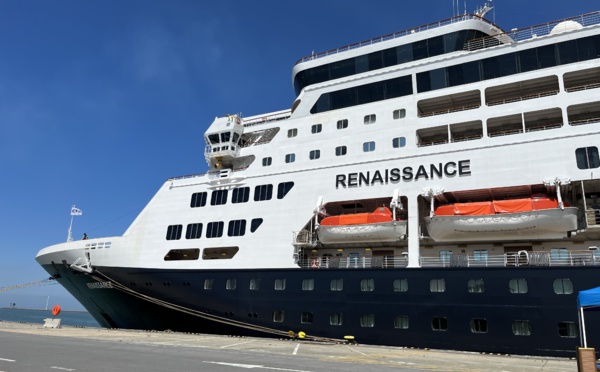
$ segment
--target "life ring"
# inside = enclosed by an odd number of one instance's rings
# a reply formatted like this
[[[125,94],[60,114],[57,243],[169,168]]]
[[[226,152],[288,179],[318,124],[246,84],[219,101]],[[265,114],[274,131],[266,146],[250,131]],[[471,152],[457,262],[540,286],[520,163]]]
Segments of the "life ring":
[[[311,260],[310,264],[310,268],[314,268],[315,269],[319,268],[319,261],[315,259],[316,260]]]
[[[57,305],[53,307],[52,311],[52,315],[55,316],[59,315],[61,311],[61,307],[58,305]]]

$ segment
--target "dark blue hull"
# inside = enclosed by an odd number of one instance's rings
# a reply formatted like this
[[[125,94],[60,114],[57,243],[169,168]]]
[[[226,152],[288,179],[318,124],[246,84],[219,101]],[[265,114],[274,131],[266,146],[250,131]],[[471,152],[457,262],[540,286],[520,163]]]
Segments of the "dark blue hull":
[[[286,331],[303,332],[309,335],[340,339],[352,334],[358,343],[513,354],[574,357],[576,346],[581,345],[576,299],[578,291],[600,286],[600,277],[597,266],[575,267],[457,268],[385,269],[330,269],[216,270],[212,271],[143,269],[98,267],[97,272],[140,294],[190,309],[251,325]],[[44,266],[50,274],[60,274],[59,282],[80,301],[103,327],[243,335],[274,336],[268,333],[209,320],[160,305],[114,288],[105,288],[89,276],[61,265]],[[585,314],[588,346],[600,346],[600,314],[589,312]],[[555,279],[569,279],[573,288],[570,294],[556,294]],[[527,293],[510,293],[509,282],[513,279],[526,279]],[[467,284],[470,279],[484,280],[484,293],[469,293]],[[431,279],[444,279],[445,291],[431,292]],[[343,279],[341,290],[332,291],[331,280]],[[396,279],[403,279],[407,290],[401,291],[393,286]],[[313,279],[313,290],[302,290],[304,279]],[[250,290],[250,280],[260,280],[260,289]],[[284,289],[275,290],[275,281],[285,279]],[[235,278],[235,289],[226,289],[227,281]],[[212,289],[204,289],[205,279],[212,279]],[[373,286],[361,284],[362,279],[372,279]],[[527,325],[527,331],[515,326],[515,322]]]

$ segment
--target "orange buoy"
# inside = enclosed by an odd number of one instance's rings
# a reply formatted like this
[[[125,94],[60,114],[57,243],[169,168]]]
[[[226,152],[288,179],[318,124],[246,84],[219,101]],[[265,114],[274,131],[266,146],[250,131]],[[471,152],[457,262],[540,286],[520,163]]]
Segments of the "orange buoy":
[[[52,310],[52,315],[55,316],[59,315],[61,311],[61,307],[59,305],[55,305]]]

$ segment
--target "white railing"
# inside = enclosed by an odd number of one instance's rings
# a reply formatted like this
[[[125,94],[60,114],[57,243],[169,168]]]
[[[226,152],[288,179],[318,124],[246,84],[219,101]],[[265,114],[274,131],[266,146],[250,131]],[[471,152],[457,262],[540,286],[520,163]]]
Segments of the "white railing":
[[[515,267],[548,266],[600,266],[600,251],[569,251],[556,253],[544,251],[521,251],[512,253],[479,255],[475,256],[466,254],[438,255],[428,255],[420,256],[419,260],[421,267]],[[312,269],[338,269],[342,268],[353,269],[376,268],[407,268],[408,260],[406,255],[399,256],[375,256],[353,257],[311,257],[299,260],[298,265],[303,268]]]

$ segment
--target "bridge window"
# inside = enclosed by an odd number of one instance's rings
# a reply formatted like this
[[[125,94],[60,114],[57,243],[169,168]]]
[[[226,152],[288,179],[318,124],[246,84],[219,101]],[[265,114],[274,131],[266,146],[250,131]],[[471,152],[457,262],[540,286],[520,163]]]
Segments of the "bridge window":
[[[167,240],[178,240],[181,238],[182,230],[182,225],[170,225],[167,230],[166,239]]]
[[[192,223],[194,224],[189,224],[187,225],[186,234],[186,239],[198,239],[201,237],[202,231],[202,223]]]
[[[192,194],[190,205],[191,208],[202,207],[206,205],[207,197],[207,192],[199,192],[201,193],[196,193]]]
[[[254,197],[254,201],[261,201],[270,200],[272,197],[273,185],[269,184],[267,185],[260,185],[255,187]]]
[[[224,222],[220,221],[218,222],[211,222],[207,224],[206,237],[207,238],[214,238],[221,237],[223,233]]]
[[[254,233],[262,223],[263,221],[263,219],[261,218],[256,218],[251,221],[251,227],[250,229],[251,233]]]
[[[233,189],[232,194],[232,203],[244,203],[248,202],[249,198],[250,188],[248,187],[239,187],[241,188],[237,188]]]
[[[294,182],[289,181],[291,182],[283,182],[278,184],[277,197],[277,199],[283,199],[287,194],[293,187],[294,186]]]
[[[216,190],[212,192],[211,199],[211,205],[221,205],[226,204],[227,200],[228,192],[228,190]]]
[[[233,220],[229,222],[228,229],[228,235],[229,237],[236,236],[241,236],[245,235],[246,221],[247,220]]]

